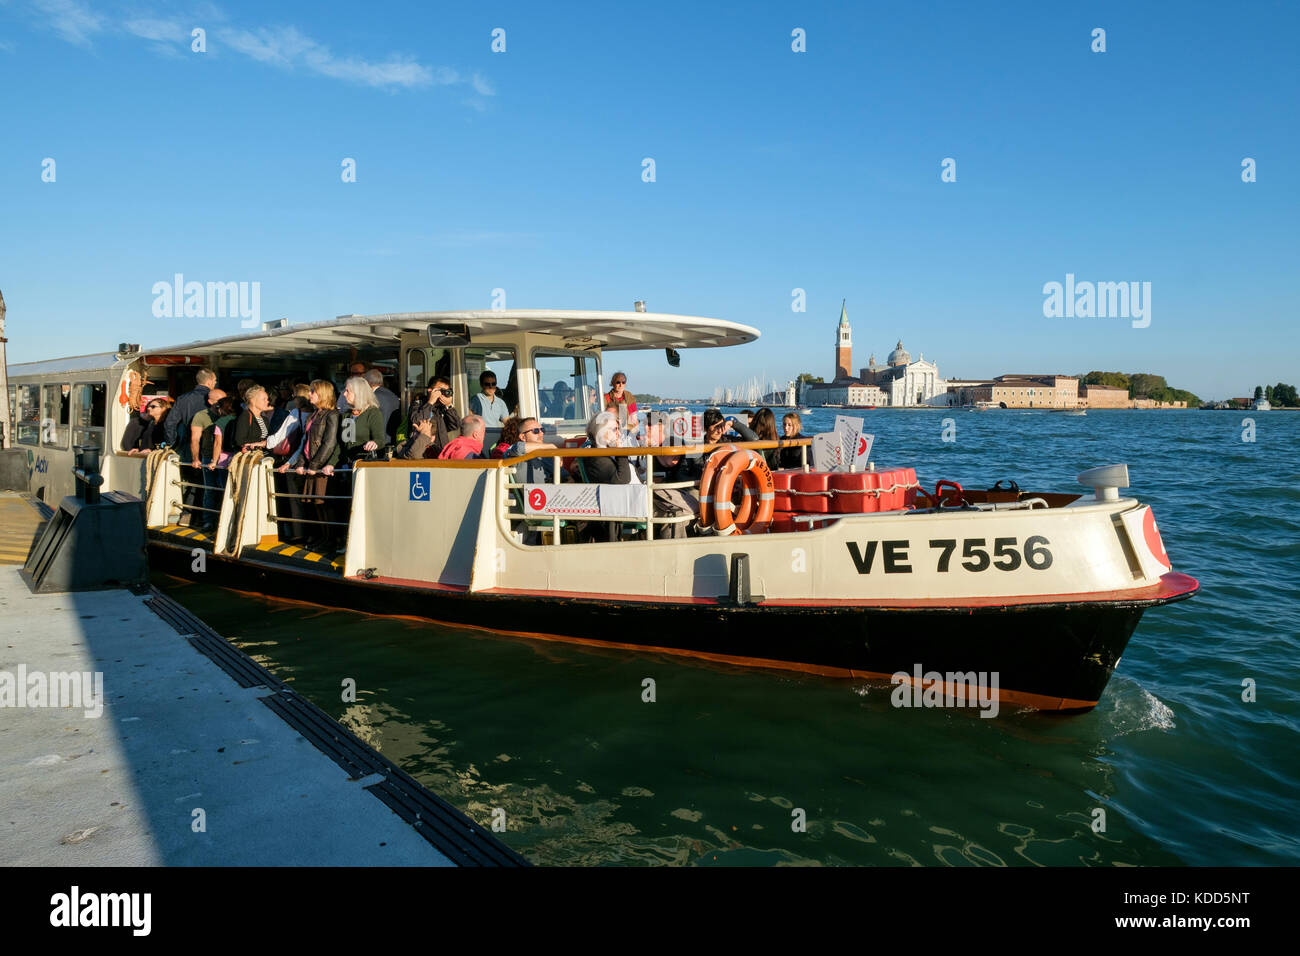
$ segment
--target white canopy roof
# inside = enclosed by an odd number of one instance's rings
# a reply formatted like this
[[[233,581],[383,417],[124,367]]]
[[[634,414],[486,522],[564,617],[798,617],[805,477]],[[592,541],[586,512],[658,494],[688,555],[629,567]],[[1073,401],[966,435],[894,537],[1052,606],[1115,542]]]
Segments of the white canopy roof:
[[[573,342],[609,350],[725,347],[757,340],[760,332],[750,327],[718,319],[667,314],[611,311],[527,310],[481,311],[417,312],[367,316],[349,315],[326,321],[289,325],[281,328],[143,350],[158,353],[202,352],[215,348],[245,354],[267,354],[293,350],[297,345],[304,352],[316,349],[393,343],[403,332],[423,333],[429,324],[467,326],[472,343],[502,335],[531,332],[559,335]]]
[[[393,344],[404,332],[424,333],[428,325],[464,325],[469,329],[471,344],[525,331],[561,335],[573,347],[599,347],[605,350],[726,347],[755,341],[761,333],[751,327],[719,319],[646,312],[551,310],[463,311],[397,313],[368,316],[348,315],[325,321],[287,325],[269,330],[249,330],[230,336],[158,346],[145,345],[139,354],[191,354],[215,351],[248,356],[286,354],[299,355],[354,346],[373,347]],[[121,361],[111,352],[88,356],[42,361],[9,367],[12,375],[111,367]]]

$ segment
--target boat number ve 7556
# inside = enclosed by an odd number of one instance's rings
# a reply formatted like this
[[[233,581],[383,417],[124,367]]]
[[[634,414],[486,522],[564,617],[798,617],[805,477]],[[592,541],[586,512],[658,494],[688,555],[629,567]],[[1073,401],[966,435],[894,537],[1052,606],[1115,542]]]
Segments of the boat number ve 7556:
[[[1046,537],[1036,535],[1026,538],[1022,547],[1017,537],[996,537],[990,542],[984,538],[952,539],[931,539],[928,545],[937,558],[936,570],[939,574],[949,572],[955,559],[962,569],[973,572],[980,572],[993,568],[1004,571],[1015,571],[1023,566],[1035,570],[1045,570],[1052,565],[1053,558]],[[848,542],[847,547],[859,574],[871,573],[879,552],[884,573],[910,573],[914,570],[910,562],[910,541],[906,540],[867,541],[864,547],[855,542]]]

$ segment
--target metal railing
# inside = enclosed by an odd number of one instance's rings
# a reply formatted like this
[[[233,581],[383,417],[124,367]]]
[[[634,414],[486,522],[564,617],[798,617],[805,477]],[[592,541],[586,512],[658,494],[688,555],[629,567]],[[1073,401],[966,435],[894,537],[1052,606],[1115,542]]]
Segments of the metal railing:
[[[350,521],[334,521],[279,514],[280,509],[279,504],[280,499],[293,500],[307,500],[313,502],[336,501],[352,501],[353,495],[351,491],[344,495],[314,494],[287,492],[278,492],[275,488],[275,475],[282,474],[287,478],[290,474],[300,477],[324,475],[323,471],[305,469],[301,475],[294,469],[288,469],[284,473],[272,468],[266,470],[268,512],[265,519],[275,523],[306,524],[350,528]],[[355,471],[350,465],[332,469],[331,475],[351,474]]]
[[[169,481],[170,486],[181,488],[181,501],[178,508],[179,516],[183,516],[189,512],[206,512],[219,515],[222,509],[221,503],[214,507],[209,507],[199,504],[187,504],[184,500],[184,488],[196,488],[205,494],[210,491],[218,499],[224,501],[226,484],[224,481],[219,487],[211,486],[205,482],[197,483],[179,478]],[[199,471],[209,471],[208,466],[200,464],[196,465],[191,462],[179,462],[179,469],[189,469]]]
[[[512,477],[500,483],[499,512],[506,523],[522,521],[536,531],[548,525],[553,543],[563,544],[562,532],[566,521],[595,522],[620,525],[645,523],[646,540],[654,540],[654,528],[663,526],[688,523],[696,518],[695,512],[677,515],[655,516],[655,490],[692,489],[698,484],[694,480],[663,482],[655,481],[653,459],[707,455],[718,449],[733,446],[740,450],[801,449],[801,469],[808,471],[807,452],[811,438],[722,443],[690,445],[612,447],[606,448],[585,447],[537,449],[519,457],[499,460],[499,467],[514,469],[520,464],[535,459],[551,459],[553,480],[547,484],[563,484],[563,458],[624,457],[646,459],[644,480],[637,479],[646,489],[646,511],[644,515],[602,515],[548,516],[530,515],[522,504],[519,510],[512,510],[515,493],[536,482],[518,482]]]

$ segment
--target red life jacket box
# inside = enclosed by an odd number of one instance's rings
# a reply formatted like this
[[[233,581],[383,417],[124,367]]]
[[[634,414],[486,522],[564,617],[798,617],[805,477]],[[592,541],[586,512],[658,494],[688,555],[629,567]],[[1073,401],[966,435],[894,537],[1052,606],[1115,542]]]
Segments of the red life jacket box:
[[[790,510],[799,513],[829,513],[831,509],[831,500],[828,492],[831,473],[797,472],[791,478]],[[779,497],[776,508],[781,509]]]
[[[805,472],[794,470],[773,472],[776,511],[812,514],[849,514],[901,510],[910,507],[909,487],[916,483],[915,469],[909,468],[893,468],[873,471],[852,473],[834,472]]]
[[[802,474],[802,470],[777,470],[772,472],[774,487],[775,508],[774,521],[778,519],[782,513],[789,513],[796,510],[794,497],[790,493],[793,477]]]

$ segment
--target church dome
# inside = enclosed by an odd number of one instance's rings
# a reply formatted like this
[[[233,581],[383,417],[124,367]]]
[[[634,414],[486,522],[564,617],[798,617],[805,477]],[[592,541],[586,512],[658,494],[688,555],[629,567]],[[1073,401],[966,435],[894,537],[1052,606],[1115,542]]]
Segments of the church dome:
[[[911,364],[911,359],[910,355],[903,347],[901,340],[899,340],[895,349],[889,355],[887,361],[890,366],[902,366]]]

